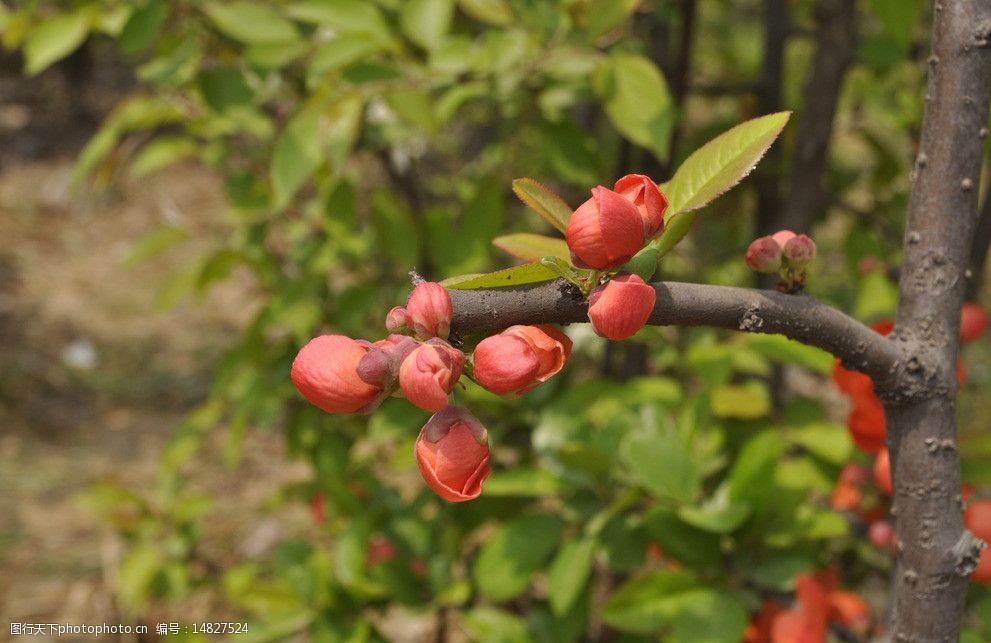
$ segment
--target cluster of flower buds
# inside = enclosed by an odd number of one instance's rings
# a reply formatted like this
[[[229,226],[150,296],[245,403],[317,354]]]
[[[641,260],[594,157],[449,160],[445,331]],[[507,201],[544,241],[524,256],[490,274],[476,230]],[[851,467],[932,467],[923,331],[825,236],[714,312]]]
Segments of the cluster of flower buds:
[[[372,413],[387,396],[401,393],[411,404],[434,413],[416,439],[415,457],[426,484],[443,499],[455,502],[477,498],[489,471],[487,430],[465,409],[450,405],[450,395],[458,384],[468,361],[464,353],[448,342],[453,311],[450,295],[439,283],[421,282],[414,287],[405,307],[395,307],[386,315],[387,338],[373,343],[340,335],[325,335],[314,338],[300,350],[291,367],[291,379],[308,402],[329,413]],[[514,326],[479,343],[473,354],[474,380],[496,394],[525,393],[560,371],[571,353],[572,342],[561,330],[549,325]]]
[[[648,176],[631,174],[618,179],[612,190],[600,185],[591,190],[592,197],[577,208],[569,220],[565,235],[574,266],[602,271],[612,271],[626,264],[651,240],[663,232],[667,200],[658,187]],[[634,335],[647,321],[656,301],[656,291],[639,276],[621,271],[602,285],[597,285],[589,295],[589,319],[596,333],[609,339],[620,340]]]
[[[591,189],[592,197],[577,208],[569,220],[566,231],[566,240],[572,255],[572,261],[577,267],[609,270],[617,268],[629,261],[647,242],[661,233],[664,228],[664,216],[667,206],[667,200],[653,181],[647,175],[631,174],[620,178],[611,190],[601,185]]]
[[[748,266],[755,271],[768,274],[778,274],[780,278],[779,289],[788,292],[796,292],[805,286],[805,268],[816,256],[816,245],[808,236],[787,230],[783,230],[773,234],[755,239],[749,246],[746,252],[745,259]]]

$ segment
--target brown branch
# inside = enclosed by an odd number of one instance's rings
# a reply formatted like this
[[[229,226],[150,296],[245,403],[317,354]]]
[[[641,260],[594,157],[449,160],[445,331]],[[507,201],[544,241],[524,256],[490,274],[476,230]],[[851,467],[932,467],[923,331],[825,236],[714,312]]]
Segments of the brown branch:
[[[834,118],[846,73],[854,58],[856,43],[856,4],[854,0],[820,0],[815,8],[818,28],[817,48],[804,91],[803,108],[795,138],[796,144],[791,164],[792,170],[790,187],[776,227],[801,232],[808,232],[812,224],[821,214],[825,203],[824,182]]]
[[[960,500],[960,464],[956,438],[955,369],[958,349],[959,313],[965,286],[965,269],[975,224],[983,142],[980,132],[986,128],[991,86],[991,3],[986,0],[936,0],[932,51],[924,117],[913,188],[908,207],[895,338],[909,354],[900,388],[879,385],[878,391],[885,403],[894,486],[892,512],[895,516],[899,551],[891,632],[893,641],[958,641],[965,596],[980,544],[964,531]]]
[[[776,291],[675,282],[653,283],[658,299],[648,323],[656,325],[706,326],[760,333],[781,334],[806,344],[819,347],[841,358],[850,367],[868,373],[877,381],[886,381],[893,375],[902,356],[898,346],[842,312],[809,296],[784,294]],[[454,309],[452,331],[463,334],[478,331],[496,331],[515,324],[568,323],[587,322],[587,306],[575,289],[565,282],[559,280],[529,286],[480,290],[450,290]]]

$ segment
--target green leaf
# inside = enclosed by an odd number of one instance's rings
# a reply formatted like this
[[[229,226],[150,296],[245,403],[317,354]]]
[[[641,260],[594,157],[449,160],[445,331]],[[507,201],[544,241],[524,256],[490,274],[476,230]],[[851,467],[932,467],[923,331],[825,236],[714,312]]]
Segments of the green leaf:
[[[749,346],[766,357],[782,363],[799,365],[819,373],[826,374],[832,372],[834,358],[830,353],[816,347],[806,345],[781,335],[773,334],[752,334],[747,336]]]
[[[621,447],[621,455],[635,478],[657,497],[684,502],[691,501],[697,493],[700,481],[697,469],[688,451],[674,433],[647,429],[629,433]]]
[[[210,108],[219,113],[223,113],[229,109],[247,104],[251,101],[254,95],[241,71],[231,68],[215,68],[201,71],[197,79],[197,83],[205,101]]]
[[[517,616],[509,612],[491,607],[478,607],[462,614],[459,619],[461,625],[470,636],[472,641],[483,641],[495,643],[532,643],[532,640],[528,634],[525,622]]]
[[[655,507],[644,517],[644,525],[650,538],[660,546],[665,557],[671,558],[697,570],[720,565],[722,558],[719,535],[710,531],[705,531],[686,523],[672,510],[666,507]]]
[[[509,4],[504,0],[458,0],[459,7],[468,15],[475,19],[488,24],[496,26],[504,26],[510,24],[514,18],[513,12]]]
[[[305,109],[292,117],[275,144],[271,162],[270,175],[272,183],[273,209],[280,210],[287,206],[295,194],[310,178],[321,161],[321,155],[318,138],[319,115],[312,109]]]
[[[125,256],[121,262],[126,266],[131,267],[149,258],[157,255],[189,239],[190,233],[184,229],[171,226],[165,226],[148,235],[135,244]]]
[[[304,0],[289,4],[286,8],[288,15],[299,21],[331,27],[340,34],[366,34],[372,36],[380,43],[387,43],[393,38],[389,26],[376,4],[365,0]]]
[[[440,44],[450,28],[453,16],[454,7],[453,0],[405,0],[400,17],[400,23],[404,32],[412,42],[429,51],[434,49]]]
[[[596,2],[587,4],[587,30],[590,37],[594,39],[610,31],[627,20],[640,4],[642,0],[599,0]]]
[[[742,638],[747,622],[747,612],[737,599],[729,593],[699,586],[694,578],[686,572],[672,571],[658,571],[630,580],[610,596],[603,608],[602,617],[604,622],[621,631],[656,636],[659,630],[671,630],[662,640],[680,643],[737,643]]]
[[[711,410],[716,417],[752,420],[766,416],[771,411],[771,404],[770,395],[765,384],[755,381],[751,381],[741,385],[732,385],[720,386],[711,392]]]
[[[543,257],[548,256],[558,257],[566,260],[570,259],[570,250],[564,240],[543,235],[528,233],[516,233],[497,237],[492,240],[492,244],[510,255],[522,260],[532,262],[539,262]]]
[[[849,461],[853,448],[853,443],[848,430],[843,426],[834,424],[816,423],[797,428],[790,431],[788,435],[794,442],[802,446],[812,454],[831,464],[842,465]]]
[[[495,472],[485,481],[485,493],[487,497],[507,496],[530,497],[544,497],[553,496],[561,492],[565,487],[564,483],[554,474],[546,470],[516,467],[507,471]]]
[[[561,548],[551,564],[548,577],[548,587],[552,609],[555,615],[561,616],[568,612],[585,587],[591,572],[595,552],[597,544],[594,538],[585,537],[579,540],[569,541]]]
[[[128,553],[121,562],[118,572],[117,594],[126,611],[133,613],[145,602],[150,595],[155,578],[159,573],[165,561],[159,548],[151,543],[145,543],[137,546]]]
[[[545,515],[524,515],[506,523],[487,539],[480,551],[473,568],[473,577],[480,594],[494,601],[504,601],[515,597],[526,589],[534,572],[542,566],[556,547],[563,525],[559,519]]]
[[[758,507],[766,503],[774,492],[774,473],[783,452],[784,444],[777,432],[769,430],[761,433],[748,440],[738,455],[728,478],[730,487],[730,499],[744,501]]]
[[[83,9],[74,12],[62,14],[49,18],[40,23],[30,31],[24,44],[25,74],[34,76],[74,51],[86,40],[90,26],[90,14]]]
[[[195,155],[198,147],[195,141],[189,138],[169,136],[163,136],[153,140],[143,147],[132,162],[130,168],[131,177],[138,178],[146,176],[178,161]]]
[[[625,53],[616,53],[603,60],[595,79],[596,93],[602,101],[607,115],[615,128],[628,140],[649,150],[661,161],[666,161],[669,150],[669,143],[674,123],[674,109],[664,77],[653,62],[642,56]]]
[[[784,128],[790,116],[790,112],[779,112],[744,122],[712,140],[694,152],[678,169],[670,181],[661,188],[669,202],[666,219],[670,220],[677,215],[703,207],[733,187],[749,174]]]
[[[707,501],[703,504],[698,506],[684,506],[678,509],[678,516],[687,523],[702,530],[722,534],[727,534],[736,530],[752,514],[752,508],[747,502],[735,501],[730,498],[728,486],[724,485]]]
[[[568,222],[573,210],[557,194],[538,182],[528,178],[520,178],[514,180],[512,184],[513,191],[523,202],[540,216],[548,223],[563,233],[566,232]]]
[[[130,16],[124,26],[118,38],[118,43],[121,49],[125,54],[132,55],[141,51],[150,45],[158,35],[167,19],[169,10],[168,4],[162,0],[149,0],[145,5],[138,8]]]
[[[371,54],[381,50],[381,43],[365,34],[343,34],[318,46],[311,60],[307,70],[308,78],[315,81],[323,74],[333,71],[364,59]]]
[[[294,24],[268,5],[248,0],[236,0],[232,2],[215,3],[208,5],[204,10],[219,31],[230,38],[246,44],[273,44],[290,42],[298,38],[298,33]]]
[[[440,282],[445,288],[460,290],[470,290],[474,289],[508,287],[554,280],[559,277],[556,272],[538,263],[529,263],[523,265],[481,275],[465,275],[458,277],[453,277]]]

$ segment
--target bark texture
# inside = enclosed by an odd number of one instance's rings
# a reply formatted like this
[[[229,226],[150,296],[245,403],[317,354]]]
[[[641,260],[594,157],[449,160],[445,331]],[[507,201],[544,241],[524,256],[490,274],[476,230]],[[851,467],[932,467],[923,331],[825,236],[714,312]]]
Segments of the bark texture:
[[[991,0],[936,0],[934,11],[934,34],[926,98],[927,102],[908,213],[900,285],[900,300],[893,339],[902,346],[906,356],[899,376],[876,388],[885,403],[894,487],[893,505],[899,550],[891,634],[896,643],[958,641],[966,589],[983,544],[964,529],[960,501],[960,465],[956,437],[955,400],[960,308],[965,288],[965,270],[976,221],[977,196],[991,85]]]
[[[775,291],[675,282],[653,283],[658,298],[648,323],[656,325],[706,326],[751,332],[781,334],[804,343],[822,348],[841,358],[847,366],[867,373],[879,382],[886,382],[898,373],[902,355],[899,347],[851,317],[809,296],[785,294]],[[524,287],[458,291],[450,290],[453,306],[452,332],[461,334],[477,331],[496,331],[515,324],[568,323],[588,322],[587,304],[572,286],[561,280]]]

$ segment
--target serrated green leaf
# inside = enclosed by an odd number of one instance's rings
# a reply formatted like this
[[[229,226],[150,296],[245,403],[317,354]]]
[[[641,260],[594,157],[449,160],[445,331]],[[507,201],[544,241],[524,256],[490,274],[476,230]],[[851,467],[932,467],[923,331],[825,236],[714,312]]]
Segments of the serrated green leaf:
[[[429,51],[434,49],[440,44],[450,28],[453,16],[454,5],[453,0],[405,0],[400,17],[400,24],[405,34],[411,41],[424,49]]]
[[[545,256],[559,257],[566,260],[570,259],[570,250],[564,240],[543,235],[528,233],[515,233],[497,237],[492,240],[492,244],[510,255],[522,260],[532,262],[538,262]]]
[[[35,75],[71,53],[83,43],[88,34],[90,26],[90,13],[84,10],[79,10],[74,12],[57,15],[47,19],[32,28],[27,37],[24,46],[24,67],[26,75]]]
[[[555,615],[561,616],[568,612],[584,588],[590,575],[597,543],[593,537],[585,537],[579,540],[569,541],[561,548],[551,564],[548,577],[548,587],[552,609]]]
[[[517,596],[526,589],[534,572],[542,566],[556,547],[563,525],[557,518],[545,515],[525,515],[507,522],[488,538],[482,547],[473,567],[473,577],[479,592],[492,601],[505,601]]]
[[[298,38],[298,33],[294,24],[273,8],[265,4],[248,0],[237,0],[233,2],[213,3],[203,9],[219,31],[230,38],[246,44],[273,44],[290,42]]]
[[[661,188],[669,202],[666,219],[671,220],[677,215],[703,207],[733,187],[751,172],[773,142],[780,134],[790,117],[791,112],[780,112],[750,120],[738,125],[707,143],[692,154],[678,169],[670,181]]]
[[[444,280],[440,283],[447,288],[458,290],[470,290],[474,289],[508,287],[554,280],[559,277],[556,272],[538,263],[529,263],[523,265],[485,274],[475,275],[465,275]]]
[[[539,215],[548,223],[563,233],[566,232],[568,222],[573,210],[555,193],[545,186],[532,179],[526,178],[514,179],[512,185],[513,191],[521,201]]]
[[[603,60],[595,79],[595,89],[613,126],[628,140],[649,150],[661,161],[666,161],[669,150],[669,144],[674,122],[674,108],[665,79],[655,64],[647,58],[636,54],[616,53]]]

